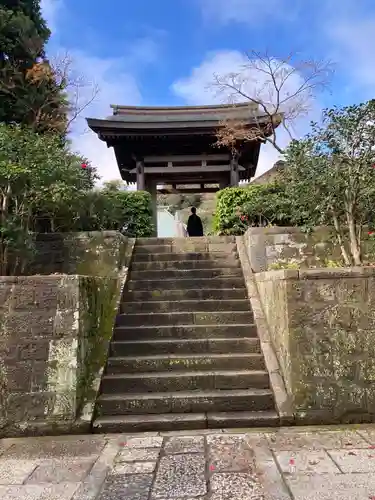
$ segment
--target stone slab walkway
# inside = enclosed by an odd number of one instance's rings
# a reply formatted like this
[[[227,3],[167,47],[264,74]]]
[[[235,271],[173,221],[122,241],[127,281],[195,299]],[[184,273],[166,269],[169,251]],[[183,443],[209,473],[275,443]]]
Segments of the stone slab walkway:
[[[375,500],[375,426],[350,426],[343,428],[332,427],[288,428],[262,431],[256,430],[201,431],[180,433],[150,433],[128,437],[123,435],[52,437],[0,440],[0,500],[202,500]]]

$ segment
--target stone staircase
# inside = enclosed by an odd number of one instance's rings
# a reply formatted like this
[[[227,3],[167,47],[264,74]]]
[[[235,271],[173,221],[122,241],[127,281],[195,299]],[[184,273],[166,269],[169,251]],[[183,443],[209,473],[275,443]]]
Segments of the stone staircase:
[[[210,428],[268,426],[279,425],[279,418],[275,410],[274,399],[260,346],[234,238],[230,237],[158,239],[138,239],[135,245],[129,280],[125,288],[111,343],[108,362],[102,379],[100,395],[96,404],[96,417],[93,424],[93,432],[120,432],[178,430]]]

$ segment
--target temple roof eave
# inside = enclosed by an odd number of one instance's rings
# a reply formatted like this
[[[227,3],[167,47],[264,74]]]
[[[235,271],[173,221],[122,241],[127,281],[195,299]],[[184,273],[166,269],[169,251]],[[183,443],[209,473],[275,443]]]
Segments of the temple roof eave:
[[[87,118],[87,123],[91,130],[103,136],[109,133],[118,133],[123,135],[142,132],[155,133],[163,131],[168,132],[175,130],[190,132],[192,130],[209,133],[214,130],[219,129],[222,125],[220,120],[205,120],[183,121],[185,120],[173,121],[169,120],[148,122],[149,121],[136,121],[132,122],[128,121],[118,121],[110,119],[99,119]],[[241,119],[241,121],[250,126],[255,125],[264,125],[268,122],[268,117],[263,116],[255,118]]]

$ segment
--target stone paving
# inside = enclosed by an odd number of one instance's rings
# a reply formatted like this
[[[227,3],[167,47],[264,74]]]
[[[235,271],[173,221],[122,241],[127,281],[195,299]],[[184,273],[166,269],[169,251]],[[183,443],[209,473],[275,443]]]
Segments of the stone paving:
[[[236,500],[336,500],[375,500],[375,426],[349,426],[344,428],[331,427],[289,428],[269,430],[227,430],[172,433],[150,433],[130,436],[115,435],[74,436],[0,440],[0,500]]]

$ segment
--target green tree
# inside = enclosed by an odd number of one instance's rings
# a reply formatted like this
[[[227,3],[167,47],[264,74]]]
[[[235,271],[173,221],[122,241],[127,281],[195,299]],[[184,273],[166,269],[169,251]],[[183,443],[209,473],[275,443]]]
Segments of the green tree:
[[[265,185],[257,184],[251,184],[245,187],[227,188],[218,192],[216,209],[214,221],[214,229],[216,233],[223,234],[232,234],[239,235],[244,233],[248,227],[272,225],[283,226],[288,226],[297,224],[297,220],[293,220],[293,215],[289,201],[286,196],[285,187],[281,182],[273,182]]]
[[[48,40],[50,33],[40,12],[40,0],[0,0],[0,122],[21,124],[30,126],[36,131],[57,131],[65,135],[67,122],[68,104],[66,93],[67,82],[65,78],[60,78],[57,69],[51,66],[45,56],[45,45]]]
[[[79,218],[79,208],[85,194],[91,190],[97,177],[95,170],[91,167],[82,170],[81,164],[83,159],[68,150],[68,146],[62,143],[58,135],[36,134],[30,128],[0,124],[0,260],[3,266],[3,274],[7,274],[10,264],[9,253],[20,253],[30,247],[31,232],[40,230],[41,221],[49,224],[51,231],[55,231],[61,219],[68,220],[71,228],[75,218]]]
[[[346,265],[360,265],[362,261],[363,228],[372,222],[375,203],[375,149],[375,100],[362,104],[324,110],[322,124],[312,124],[312,132],[304,140],[292,142],[286,153],[287,167],[284,172],[286,192],[295,213],[303,216],[310,226],[321,224],[332,225]]]

